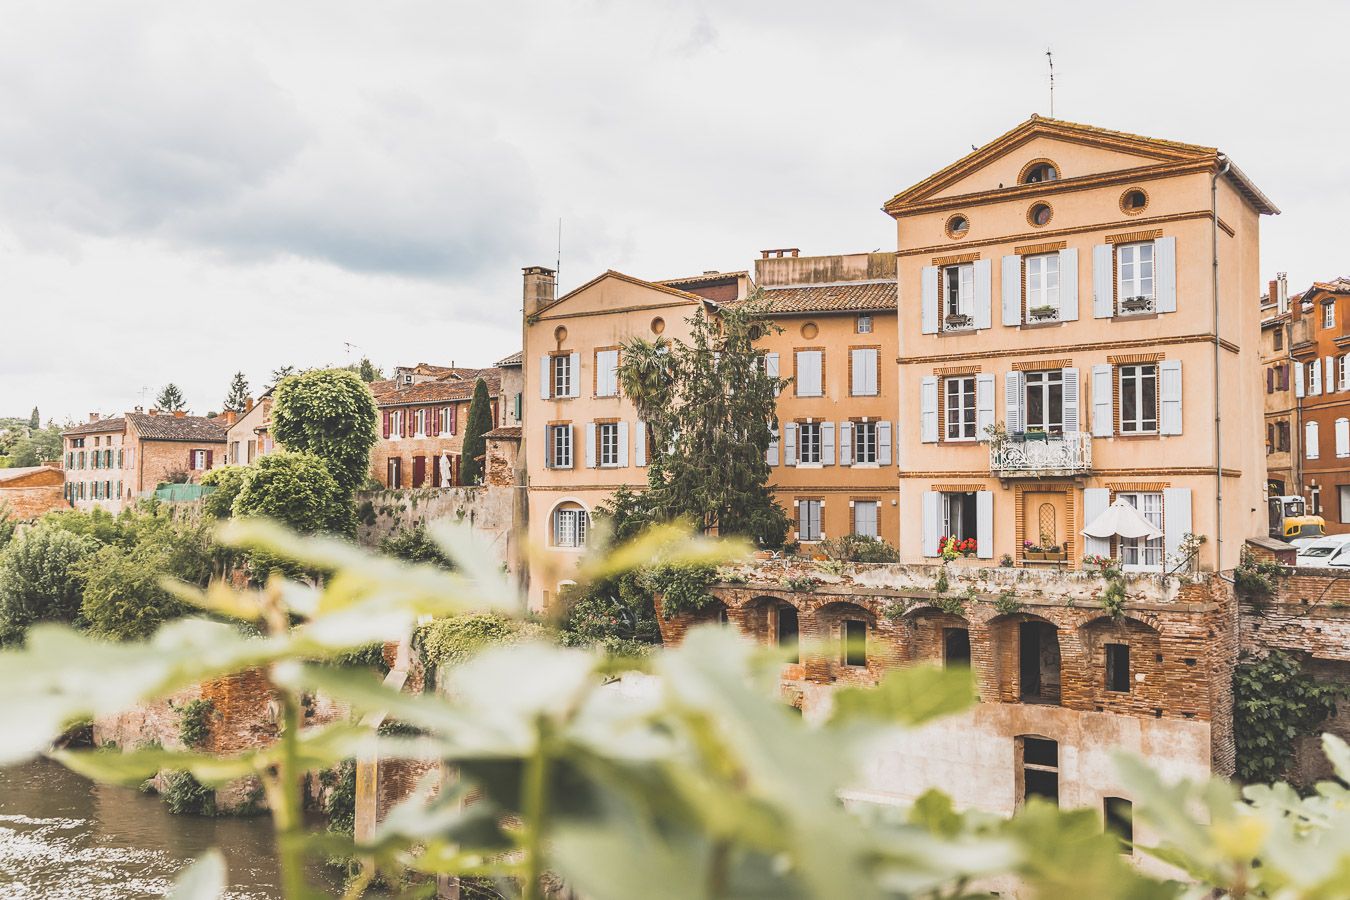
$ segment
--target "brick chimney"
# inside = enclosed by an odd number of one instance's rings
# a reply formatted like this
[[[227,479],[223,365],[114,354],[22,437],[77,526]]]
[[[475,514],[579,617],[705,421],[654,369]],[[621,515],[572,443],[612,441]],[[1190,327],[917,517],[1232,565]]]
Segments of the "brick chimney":
[[[523,285],[524,315],[531,316],[544,306],[556,300],[556,271],[542,266],[531,266],[523,269]]]
[[[89,412],[89,422],[92,423],[96,422],[102,417],[100,413],[96,412]]]
[[[250,396],[245,397],[245,413],[251,411],[254,405],[254,399]]]
[[[237,411],[233,410],[224,410],[223,417],[227,428],[236,424],[239,415]]]
[[[186,415],[186,411],[179,409],[181,410],[175,410],[173,414],[174,418],[184,418]]]
[[[161,412],[157,407],[153,407],[149,410],[148,415],[152,416],[156,416]]]

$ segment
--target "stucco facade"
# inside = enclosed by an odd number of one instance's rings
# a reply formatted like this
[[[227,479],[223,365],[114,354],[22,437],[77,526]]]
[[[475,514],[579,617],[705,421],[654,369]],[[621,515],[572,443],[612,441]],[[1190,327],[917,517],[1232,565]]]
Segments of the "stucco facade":
[[[248,465],[256,459],[274,452],[277,447],[270,433],[270,415],[272,404],[272,389],[268,389],[256,402],[249,398],[244,411],[235,418],[227,421],[228,425],[226,463],[232,465]]]
[[[1113,543],[1082,538],[1081,529],[1116,497],[1126,496],[1167,533],[1161,544],[1127,547],[1129,566],[1157,572],[1177,564],[1186,533],[1206,536],[1197,561],[1203,570],[1236,565],[1243,539],[1264,532],[1265,455],[1253,436],[1261,432],[1258,218],[1276,210],[1219,151],[1035,117],[889,201],[885,208],[896,219],[899,251],[899,421],[919,424],[902,431],[898,444],[902,520],[900,547],[903,560],[934,558],[944,535],[978,539],[978,559],[1009,557],[1019,566],[1040,564],[1025,552],[1026,544],[1054,546],[1071,566],[1086,553],[1119,553]],[[953,413],[975,419],[975,438],[947,432]],[[955,378],[974,388],[951,405],[949,387]],[[1007,434],[990,439],[989,427]]]
[[[227,431],[226,420],[140,409],[109,420],[92,415],[90,422],[63,431],[66,496],[77,509],[102,508],[114,514],[161,483],[173,481],[198,482],[204,473],[225,459]]]
[[[1350,331],[1346,317],[1350,315],[1350,281],[1339,279],[1331,282],[1317,282],[1290,301],[1290,354],[1292,358],[1293,428],[1299,435],[1296,488],[1308,501],[1308,512],[1324,516],[1328,533],[1350,532]]]

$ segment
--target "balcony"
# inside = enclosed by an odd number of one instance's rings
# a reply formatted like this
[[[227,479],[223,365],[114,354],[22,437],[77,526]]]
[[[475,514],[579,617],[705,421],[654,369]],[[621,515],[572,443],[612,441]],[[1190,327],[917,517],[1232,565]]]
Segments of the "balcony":
[[[990,472],[1002,478],[1033,478],[1074,476],[1091,471],[1091,434],[1082,431],[1059,434],[1050,434],[1031,432],[995,436],[990,442]]]

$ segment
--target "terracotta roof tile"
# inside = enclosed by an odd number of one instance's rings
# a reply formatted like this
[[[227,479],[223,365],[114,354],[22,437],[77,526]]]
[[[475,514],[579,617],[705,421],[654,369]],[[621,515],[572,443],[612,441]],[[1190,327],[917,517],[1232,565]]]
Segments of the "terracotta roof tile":
[[[807,312],[897,310],[897,283],[892,280],[882,281],[866,281],[813,285],[803,285],[764,289],[761,295],[770,314],[785,314]]]
[[[471,398],[478,378],[483,378],[491,396],[500,391],[500,373],[495,369],[477,370],[455,370],[468,375],[447,375],[435,380],[401,387],[396,385],[375,393],[377,404],[381,407],[405,405],[410,404],[466,400]]]
[[[77,425],[63,431],[62,435],[75,435],[108,432],[125,432],[125,417],[112,417],[98,420],[94,422]]]
[[[494,363],[496,367],[511,367],[523,365],[523,350],[514,353]]]
[[[223,423],[223,419],[188,416],[179,417],[169,413],[161,413],[154,415],[143,413],[128,413],[125,417],[129,424],[134,425],[137,431],[143,439],[157,440],[207,442],[225,442],[228,430]]]
[[[506,426],[494,429],[484,434],[484,438],[503,439],[512,439],[519,440],[522,435],[522,428],[519,426]]]
[[[0,483],[16,480],[38,473],[45,472],[54,472],[59,473],[63,470],[52,466],[37,466],[29,467],[0,468]]]

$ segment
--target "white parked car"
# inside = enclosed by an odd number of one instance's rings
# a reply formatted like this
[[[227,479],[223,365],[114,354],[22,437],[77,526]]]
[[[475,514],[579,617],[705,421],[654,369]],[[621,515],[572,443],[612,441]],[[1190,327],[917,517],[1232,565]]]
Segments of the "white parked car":
[[[1309,544],[1299,548],[1296,559],[1296,565],[1300,567],[1350,567],[1350,534],[1340,534],[1321,537]]]

